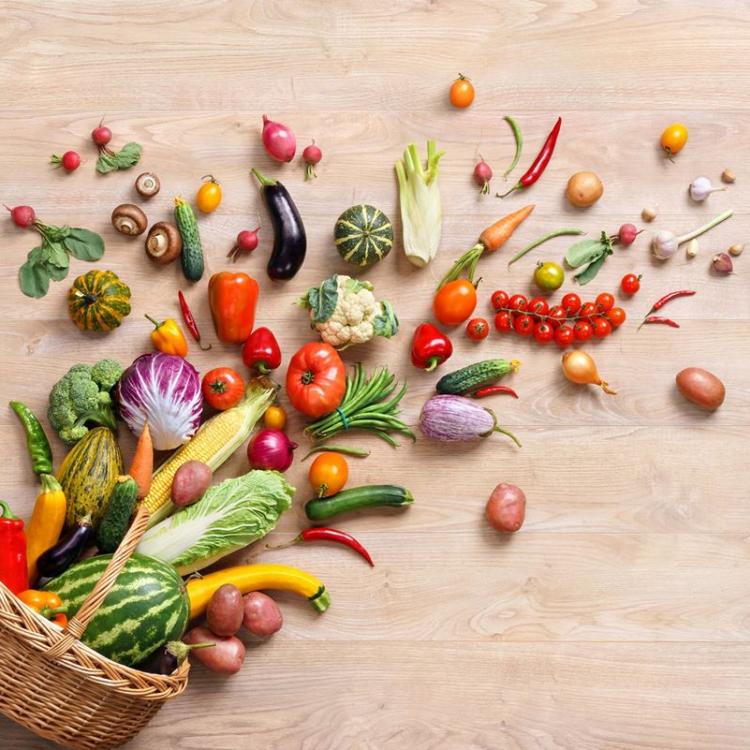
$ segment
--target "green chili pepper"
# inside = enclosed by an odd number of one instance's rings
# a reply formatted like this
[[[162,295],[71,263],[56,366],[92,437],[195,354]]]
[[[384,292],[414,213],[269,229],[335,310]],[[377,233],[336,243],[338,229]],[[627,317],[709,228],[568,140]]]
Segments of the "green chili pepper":
[[[510,125],[515,139],[516,149],[514,157],[510,165],[503,174],[505,178],[517,165],[521,157],[523,145],[523,136],[519,125],[513,117],[509,116],[505,116],[503,119]]]
[[[507,265],[510,266],[529,252],[549,240],[559,236],[581,235],[585,233],[584,230],[573,228],[563,228],[546,234],[527,245],[512,258],[511,258]]]
[[[320,521],[342,513],[360,510],[364,508],[388,506],[399,507],[413,503],[414,499],[410,491],[400,486],[394,485],[372,485],[348,489],[326,498],[314,498],[305,505],[305,512],[308,518],[313,521]]]
[[[51,448],[43,427],[30,408],[18,401],[11,401],[9,405],[18,417],[24,429],[26,437],[28,451],[31,459],[33,471],[37,474],[51,474],[53,470],[52,455]]]

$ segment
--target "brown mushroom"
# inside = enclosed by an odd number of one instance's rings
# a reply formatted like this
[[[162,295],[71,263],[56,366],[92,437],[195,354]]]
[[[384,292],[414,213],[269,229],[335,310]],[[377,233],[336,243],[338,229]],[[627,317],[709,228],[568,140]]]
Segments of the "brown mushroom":
[[[182,250],[182,239],[178,229],[175,225],[168,222],[160,222],[153,225],[149,231],[145,244],[146,253],[150,259],[159,264],[167,264],[175,260],[180,254]]]
[[[160,191],[160,182],[158,176],[151,172],[144,172],[137,177],[135,183],[135,188],[139,195],[146,199],[153,197]]]
[[[124,235],[131,236],[136,236],[142,234],[146,229],[148,225],[147,217],[139,207],[133,204],[121,204],[114,209],[112,213],[111,220],[114,227],[117,231]]]

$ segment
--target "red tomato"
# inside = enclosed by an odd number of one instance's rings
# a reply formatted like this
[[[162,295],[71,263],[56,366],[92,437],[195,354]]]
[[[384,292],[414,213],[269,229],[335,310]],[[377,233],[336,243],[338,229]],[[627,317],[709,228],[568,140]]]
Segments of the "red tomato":
[[[614,307],[606,313],[606,317],[610,323],[613,328],[617,328],[625,321],[627,316],[625,312],[622,308],[618,307]]]
[[[554,331],[552,327],[549,323],[543,321],[536,324],[533,334],[535,340],[541,344],[546,344],[550,342],[554,335]]]
[[[575,334],[573,329],[570,325],[566,324],[561,326],[555,331],[554,340],[560,348],[565,348],[574,342]]]
[[[513,321],[511,315],[508,311],[500,311],[495,315],[494,322],[495,328],[500,332],[508,332],[512,330],[513,326]]]
[[[514,322],[514,329],[520,336],[528,336],[532,334],[535,325],[532,316],[525,314],[516,315]]]
[[[468,323],[466,328],[467,336],[474,341],[479,341],[485,339],[489,333],[489,325],[486,319],[482,318],[473,318]]]
[[[202,381],[202,393],[209,406],[220,411],[234,407],[242,400],[245,390],[245,384],[242,377],[234,370],[228,367],[221,367],[210,370],[204,377]]]
[[[575,339],[579,341],[587,341],[593,334],[593,328],[591,323],[587,320],[578,320],[574,326]]]
[[[508,300],[507,307],[511,310],[524,312],[526,309],[527,303],[527,299],[524,295],[520,294],[515,294]]]
[[[581,301],[579,296],[574,293],[569,293],[564,295],[561,301],[562,308],[566,311],[569,316],[575,315],[581,307]]]
[[[615,300],[613,295],[609,293],[604,292],[599,294],[596,298],[595,304],[599,312],[607,312],[613,307]]]
[[[327,343],[311,342],[302,346],[290,360],[286,376],[286,390],[293,407],[314,420],[335,410],[343,399],[346,389],[346,367],[338,352]]]
[[[500,290],[496,290],[491,297],[491,304],[492,308],[496,311],[500,310],[503,308],[507,307],[507,303],[509,298],[508,294],[504,291]]]
[[[559,305],[556,305],[549,309],[547,322],[554,327],[556,327],[566,320],[567,314],[565,310]]]
[[[533,297],[527,304],[526,310],[530,313],[541,316],[548,314],[549,307],[547,301],[541,297]]]
[[[590,318],[596,314],[597,310],[595,304],[591,302],[585,302],[581,307],[578,314],[580,318]]]
[[[604,338],[612,332],[612,327],[609,321],[604,317],[596,317],[593,322],[593,329],[594,335],[598,338]]]
[[[640,281],[641,275],[637,276],[631,273],[626,275],[622,278],[620,286],[623,292],[629,295],[633,295],[639,291],[640,287]]]
[[[466,279],[458,279],[445,284],[437,293],[433,302],[433,311],[436,318],[442,325],[457,325],[468,319],[475,309],[477,302],[476,290],[473,284]]]

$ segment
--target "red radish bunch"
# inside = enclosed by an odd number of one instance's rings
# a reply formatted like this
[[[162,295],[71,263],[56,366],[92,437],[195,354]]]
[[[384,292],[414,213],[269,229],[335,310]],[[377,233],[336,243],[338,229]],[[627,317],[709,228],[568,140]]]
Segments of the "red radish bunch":
[[[230,251],[227,256],[235,262],[240,253],[250,253],[256,249],[259,241],[258,235],[259,227],[253,230],[242,230],[237,236],[235,245]]]
[[[310,180],[316,177],[315,167],[322,159],[322,150],[317,146],[313,140],[312,144],[307,146],[304,150],[302,156],[303,159],[306,164],[305,180]]]
[[[474,181],[481,187],[480,194],[488,194],[490,190],[490,186],[489,183],[493,176],[493,172],[489,164],[487,164],[480,156],[480,161],[475,166],[473,174]]]
[[[57,155],[53,155],[50,160],[50,163],[56,166],[62,166],[67,172],[71,172],[75,170],[80,166],[81,158],[77,152],[71,150],[65,152],[61,157]]]
[[[17,206],[12,209],[6,205],[5,208],[10,212],[12,220],[18,228],[27,228],[32,226],[37,218],[33,208],[25,205]]]
[[[296,140],[292,131],[283,124],[269,120],[267,116],[263,114],[263,124],[262,139],[264,147],[268,155],[273,159],[280,162],[288,162],[292,160],[296,152]]]

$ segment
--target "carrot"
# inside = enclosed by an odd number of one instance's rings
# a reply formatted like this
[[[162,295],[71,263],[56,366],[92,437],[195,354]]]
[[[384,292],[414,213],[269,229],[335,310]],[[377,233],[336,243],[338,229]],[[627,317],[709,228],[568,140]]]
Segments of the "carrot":
[[[145,423],[142,433],[138,440],[133,458],[128,473],[135,481],[138,487],[138,498],[141,499],[147,496],[150,489],[153,471],[153,444],[148,423]]]
[[[479,259],[485,252],[490,253],[494,252],[504,245],[516,229],[532,212],[535,208],[535,204],[530,204],[502,218],[482,232],[477,243],[459,258],[440,282],[438,288],[439,289],[447,283],[458,279],[465,271],[470,282],[474,283],[474,276]]]

